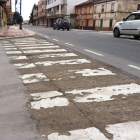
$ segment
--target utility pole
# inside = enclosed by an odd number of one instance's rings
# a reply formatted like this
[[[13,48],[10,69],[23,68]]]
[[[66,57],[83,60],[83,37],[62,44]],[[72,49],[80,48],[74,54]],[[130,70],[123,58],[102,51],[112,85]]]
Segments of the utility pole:
[[[20,12],[20,16],[22,13],[21,14],[22,9],[22,0],[20,0],[20,3],[19,2],[19,0],[15,0],[15,12],[18,12],[18,9]],[[18,8],[17,8],[19,4],[21,5],[20,6],[20,11]]]
[[[20,0],[20,16],[22,13],[21,14],[22,9],[22,0]]]

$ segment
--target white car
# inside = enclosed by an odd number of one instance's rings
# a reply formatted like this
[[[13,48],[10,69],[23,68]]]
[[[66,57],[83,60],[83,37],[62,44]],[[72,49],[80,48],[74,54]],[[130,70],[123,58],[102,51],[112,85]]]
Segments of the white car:
[[[116,23],[113,29],[114,37],[120,37],[120,35],[133,35],[135,39],[139,39],[140,37],[140,11],[136,11],[138,12],[134,12],[129,15],[126,19],[124,17],[123,21],[119,22]]]

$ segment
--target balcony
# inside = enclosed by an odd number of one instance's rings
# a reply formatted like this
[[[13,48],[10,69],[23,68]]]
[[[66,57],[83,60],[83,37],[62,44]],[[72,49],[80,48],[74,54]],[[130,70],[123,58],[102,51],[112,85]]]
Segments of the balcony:
[[[55,7],[59,5],[63,5],[68,3],[67,2],[66,0],[56,0],[58,1],[53,1],[53,3],[47,5],[47,9],[49,9]]]
[[[64,11],[62,10],[60,11],[58,10],[53,12],[47,13],[47,16],[55,16],[64,15]]]

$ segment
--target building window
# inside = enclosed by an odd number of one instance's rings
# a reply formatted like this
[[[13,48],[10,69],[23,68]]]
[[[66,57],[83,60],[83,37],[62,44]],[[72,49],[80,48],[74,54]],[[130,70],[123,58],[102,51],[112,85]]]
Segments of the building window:
[[[81,12],[80,12],[82,15],[82,9],[81,7]]]
[[[82,21],[82,26],[84,26],[84,21]]]
[[[91,13],[91,9],[92,10],[90,6],[89,13]]]
[[[106,11],[104,9],[105,5],[102,5],[102,12]]]
[[[88,28],[89,22],[89,20],[86,20],[86,25]]]
[[[87,8],[85,8],[85,14],[87,12]]]
[[[111,11],[114,11],[114,3],[112,3],[111,6]]]
[[[2,9],[2,11],[2,18],[3,20],[3,15],[4,13]]]
[[[110,19],[109,27],[112,28],[113,23],[113,19]]]
[[[94,8],[94,13],[96,13],[97,7],[96,5]]]

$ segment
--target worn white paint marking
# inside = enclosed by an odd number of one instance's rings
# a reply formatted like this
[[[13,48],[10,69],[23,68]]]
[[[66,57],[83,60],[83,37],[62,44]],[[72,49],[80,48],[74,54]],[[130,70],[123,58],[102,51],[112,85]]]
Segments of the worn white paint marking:
[[[54,39],[52,40],[56,41],[58,41],[60,40]]]
[[[13,46],[13,44],[9,43],[8,44],[4,44],[4,46]]]
[[[21,54],[23,52],[19,51],[8,51],[5,53],[10,54]]]
[[[16,43],[25,43],[23,42],[28,43],[33,43],[38,41],[36,40],[29,40],[23,41],[25,40],[21,41],[16,41]]]
[[[2,41],[2,43],[7,44],[12,44],[8,41]]]
[[[140,121],[136,122],[131,122],[116,124],[112,125],[108,125],[106,128],[107,131],[113,135],[113,140],[140,140]]]
[[[10,56],[12,57],[7,57],[13,60],[23,60],[21,59],[25,60],[23,59],[29,59],[25,56]]]
[[[140,70],[140,67],[139,67],[132,65],[128,65],[128,66],[138,70]]]
[[[95,52],[85,49],[85,51],[92,53],[99,56],[103,56],[103,55],[96,52]]]
[[[15,50],[17,50],[17,48],[5,48],[6,51]]]
[[[68,99],[60,97],[56,97],[58,98],[51,99],[49,98],[40,100],[40,101],[31,102],[31,107],[32,109],[36,109],[39,110],[41,108],[52,108],[56,106],[57,107],[68,106],[69,104],[69,103]]]
[[[44,44],[49,43],[51,42],[47,42],[45,41],[46,42],[42,41],[44,42],[40,41],[42,42],[38,41],[39,44]]]
[[[73,60],[69,60],[55,61],[49,61],[41,62],[37,62],[34,64],[39,65],[50,66],[55,64],[66,65],[73,65],[78,64],[91,63],[89,60],[83,59],[71,59]]]
[[[78,56],[76,54],[72,53],[62,53],[58,54],[46,54],[38,56],[39,58],[43,58],[54,57],[69,57]]]
[[[59,97],[57,96],[62,96],[63,94],[57,91],[49,91],[51,92],[47,92],[39,93],[31,94],[31,98],[32,96],[34,101],[32,102],[31,103],[31,108],[33,109],[48,108],[52,108],[56,106],[58,107],[65,106],[69,105],[69,101],[65,98],[63,97]],[[52,98],[54,99],[51,99]]]
[[[48,136],[48,140],[108,140],[103,133],[100,132],[97,128],[93,127],[90,128],[84,129],[82,129],[69,131],[70,135],[61,135],[58,133],[53,133],[49,135]]]
[[[13,43],[16,45],[27,45],[31,43],[25,43],[27,42],[23,43]]]
[[[39,53],[52,52],[66,52],[67,50],[63,49],[59,49],[51,50],[53,49],[48,50],[50,49],[46,49],[44,50],[32,50],[24,51],[24,53],[28,54]]]
[[[33,47],[46,46],[55,45],[53,43],[50,43],[46,44],[31,44],[21,45],[17,45],[15,46],[22,47]]]
[[[34,83],[41,81],[51,81],[48,79],[47,78],[43,73],[37,73],[35,74],[27,74],[18,76],[23,80],[24,85],[25,84]]]
[[[82,74],[82,76],[97,76],[110,75],[115,75],[117,74],[113,73],[109,70],[102,68],[97,68],[99,69],[91,70],[93,69],[89,69],[75,70],[67,70],[70,72],[75,72],[77,74]]]
[[[125,40],[133,42],[137,42],[140,43],[140,41],[136,40],[126,39]]]
[[[35,63],[29,63],[31,64],[25,63],[20,63],[18,64],[13,64],[19,69],[28,68],[32,68],[37,67],[33,64]]]
[[[15,46],[2,46],[5,48],[15,48]]]
[[[83,97],[77,97],[73,100],[76,102],[94,102],[92,101],[99,102],[112,100],[116,99],[112,97],[113,95],[116,96],[121,94],[126,96],[130,94],[131,94],[139,93],[140,95],[140,85],[139,85],[132,83],[133,84],[121,85],[106,87],[100,87],[91,89],[79,90],[75,90],[67,92],[65,93],[70,94],[75,94],[79,95],[77,94],[83,95]],[[84,93],[89,93],[88,95],[84,95]]]
[[[28,47],[18,48],[21,49],[25,50],[24,49],[26,50],[35,49],[46,49],[57,48],[61,48],[58,46],[49,46],[43,47],[45,46],[41,47],[43,46],[39,47]]]
[[[50,37],[46,36],[44,37],[48,38]]]
[[[64,95],[60,92],[56,91],[51,91],[47,92],[37,93],[31,94],[31,97],[33,97],[33,100],[39,100],[47,98],[58,97],[56,96],[60,96]]]
[[[74,45],[67,43],[64,44],[71,46],[75,46]]]

